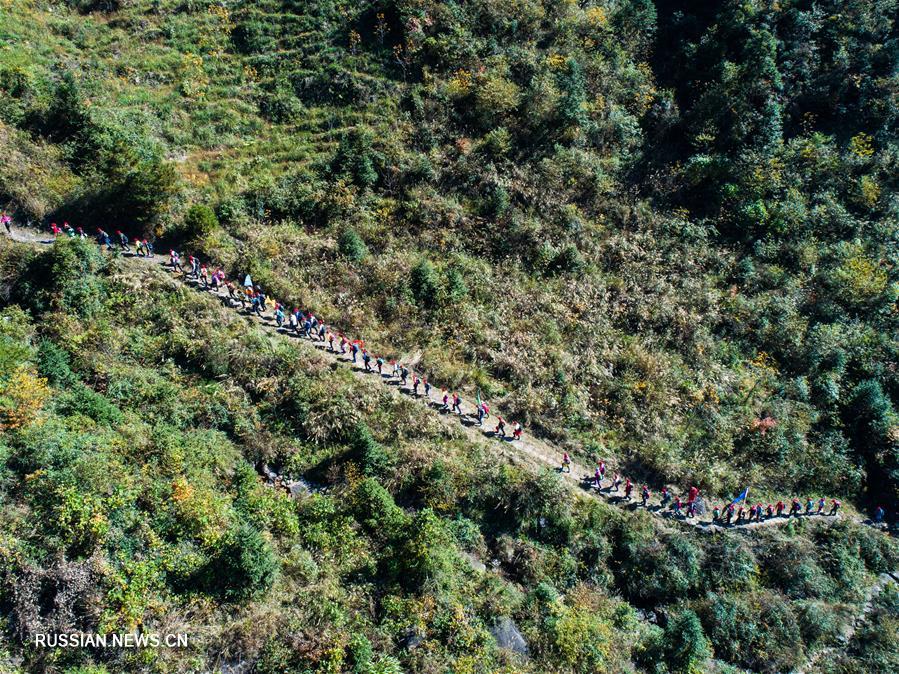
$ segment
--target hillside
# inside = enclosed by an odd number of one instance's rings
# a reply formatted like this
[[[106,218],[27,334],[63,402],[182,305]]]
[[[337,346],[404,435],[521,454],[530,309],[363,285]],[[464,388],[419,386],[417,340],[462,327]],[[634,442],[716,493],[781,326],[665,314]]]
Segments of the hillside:
[[[274,302],[309,309],[386,360],[399,360],[471,403],[478,394],[523,427],[540,452],[481,439],[402,395],[352,374],[307,344],[265,332],[157,268],[77,240],[0,247],[2,330],[0,363],[3,658],[23,671],[739,671],[889,671],[898,667],[896,593],[887,586],[859,619],[877,576],[897,569],[893,539],[859,522],[881,505],[892,522],[899,504],[899,201],[896,196],[899,35],[895,0],[689,3],[381,0],[214,2],[5,0],[0,7],[0,202],[21,231],[49,231],[50,222],[125,232],[200,257],[238,280],[249,273]],[[598,460],[652,490],[698,486],[708,503],[726,503],[749,485],[754,502],[842,498],[844,518],[712,533],[592,498],[543,466],[565,452],[589,475]],[[163,631],[180,625],[197,638],[188,650],[37,649],[22,643],[36,631]],[[313,488],[296,499],[264,483],[264,466]],[[527,656],[499,647],[510,623],[523,634]]]

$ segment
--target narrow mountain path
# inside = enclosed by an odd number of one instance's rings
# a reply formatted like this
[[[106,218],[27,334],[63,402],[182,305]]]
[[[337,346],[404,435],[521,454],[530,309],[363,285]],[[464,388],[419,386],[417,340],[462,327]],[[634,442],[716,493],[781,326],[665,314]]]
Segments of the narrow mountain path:
[[[509,433],[506,437],[497,436],[493,431],[495,411],[482,427],[477,424],[477,413],[474,405],[463,400],[461,415],[441,410],[442,402],[439,391],[432,390],[428,397],[422,392],[415,396],[410,383],[405,386],[395,377],[378,374],[374,365],[371,372],[365,370],[360,356],[358,363],[352,363],[352,355],[329,350],[325,342],[309,340],[276,325],[274,318],[267,316],[261,317],[247,310],[241,310],[240,305],[229,297],[225,289],[204,288],[196,279],[188,279],[183,273],[173,272],[165,259],[160,256],[149,258],[125,254],[123,258],[134,264],[153,265],[166,269],[173,278],[187,286],[215,297],[226,306],[240,312],[242,316],[267,330],[311,345],[326,359],[351,369],[355,376],[364,379],[379,379],[399,394],[406,395],[427,407],[447,421],[456,417],[465,435],[475,443],[494,442],[503,454],[535,467],[555,470],[568,484],[589,495],[631,510],[641,510],[638,485],[633,486],[636,498],[626,499],[622,491],[612,492],[611,480],[604,481],[599,489],[594,485],[594,472],[572,459],[568,471],[561,470],[562,450],[533,435],[526,434],[514,441]],[[652,515],[668,521],[709,533],[730,530],[745,531],[786,524],[794,519],[810,519],[831,523],[843,517],[841,513],[835,516],[802,515],[796,518],[777,516],[757,522],[727,525],[713,521],[709,515],[691,517],[677,516],[657,503],[649,505],[646,509]],[[36,245],[50,245],[53,240],[32,230],[13,227],[11,238],[16,241]]]

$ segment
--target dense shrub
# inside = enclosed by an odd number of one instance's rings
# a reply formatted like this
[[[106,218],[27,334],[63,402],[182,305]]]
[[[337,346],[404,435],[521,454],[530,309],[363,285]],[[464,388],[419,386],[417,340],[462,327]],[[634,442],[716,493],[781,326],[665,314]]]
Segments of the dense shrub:
[[[257,596],[269,590],[273,584],[278,568],[278,563],[270,544],[257,529],[249,525],[241,523],[235,526],[223,536],[216,546],[209,563],[203,573],[203,586],[207,592],[220,595],[228,601],[240,601]]]
[[[367,246],[359,234],[353,228],[345,227],[338,238],[338,249],[341,255],[354,262],[358,262],[364,259],[368,254]]]

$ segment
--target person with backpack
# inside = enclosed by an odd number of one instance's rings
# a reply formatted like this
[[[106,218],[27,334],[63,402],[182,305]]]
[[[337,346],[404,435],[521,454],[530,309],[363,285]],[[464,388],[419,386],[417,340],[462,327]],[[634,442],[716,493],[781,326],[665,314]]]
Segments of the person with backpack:
[[[799,500],[794,497],[791,502],[790,511],[789,509],[788,517],[798,517],[800,510],[800,504]]]
[[[719,506],[715,505],[713,508],[712,513],[712,520],[713,522],[717,522],[719,521],[721,516],[721,512]]]
[[[10,216],[4,211],[0,216],[0,220],[6,229],[8,235],[12,236],[11,222],[12,224],[12,217]]]
[[[488,410],[486,402],[481,402],[477,407],[477,413],[478,417],[477,422],[479,426],[483,425],[483,421],[488,415]]]
[[[452,405],[452,411],[456,413],[461,416],[463,413],[461,407],[461,397],[455,392],[453,392],[452,397],[453,404]]]
[[[805,504],[805,515],[809,517],[812,513],[813,507],[814,506],[812,498],[808,498]]]
[[[97,228],[98,236],[97,241],[100,246],[106,245],[107,250],[112,250],[112,245],[110,237],[108,233],[101,228]]]
[[[371,372],[371,367],[370,365],[371,357],[367,350],[363,348],[362,353],[362,357],[364,368],[366,372]]]
[[[647,507],[651,492],[648,488],[648,486],[644,484],[641,491],[642,507],[646,508]]]
[[[625,484],[625,494],[624,498],[629,501],[631,500],[631,494],[633,487],[631,480],[627,477]]]
[[[785,505],[780,499],[776,504],[775,509],[777,517],[781,517],[782,516]]]
[[[183,273],[180,261],[180,256],[174,249],[170,249],[170,264],[173,271],[179,271]]]
[[[681,517],[681,511],[682,505],[681,498],[678,496],[676,496],[672,508],[675,517]]]
[[[607,468],[604,460],[600,460],[598,467],[598,468],[600,475],[600,480],[604,480],[605,475]]]
[[[74,229],[70,226],[68,222],[64,222],[63,227],[64,230],[66,234],[69,238],[75,238],[75,233]]]
[[[562,463],[562,472],[571,473],[571,462],[569,454],[567,452],[563,452]]]
[[[423,380],[424,393],[426,398],[430,398],[430,395],[431,385],[426,377]]]
[[[324,342],[327,330],[327,328],[324,322],[320,322],[318,329],[318,342]]]
[[[282,328],[285,318],[285,316],[280,304],[277,304],[274,314],[276,322],[278,329]]]
[[[599,466],[597,466],[594,473],[594,484],[597,490],[601,490],[601,485],[602,479],[600,470]]]
[[[523,429],[522,425],[517,421],[513,422],[513,440],[520,440],[522,435]]]
[[[382,369],[384,364],[384,360],[381,356],[376,359],[376,364],[377,370],[379,375],[382,375]]]
[[[352,362],[357,364],[357,356],[359,349],[359,345],[357,341],[353,341],[351,345]]]
[[[841,501],[835,499],[831,501],[831,509],[828,515],[831,516],[836,516],[841,505]]]
[[[327,333],[328,350],[333,353],[335,350],[334,345],[335,335],[330,329]]]
[[[882,506],[878,506],[875,511],[873,520],[875,524],[879,524],[883,522],[885,515],[885,510]]]
[[[502,416],[498,417],[498,421],[497,425],[494,430],[494,434],[504,438],[506,437],[505,428],[505,422]]]
[[[116,230],[116,234],[118,235],[119,239],[120,250],[123,252],[131,252],[129,244],[129,239],[121,230]]]
[[[616,473],[612,483],[612,490],[616,493],[618,492],[622,481],[620,474]]]
[[[207,266],[204,264],[200,267],[199,280],[202,285],[204,289],[209,287],[209,281],[208,270]]]
[[[823,515],[824,507],[825,509],[825,504],[826,502],[824,497],[820,497],[818,501],[816,514],[817,513],[819,515]]]
[[[408,367],[404,364],[400,366],[400,372],[401,386],[406,388],[409,372]]]
[[[83,228],[83,227],[80,226],[76,228],[77,237],[82,240],[87,238],[87,236]]]
[[[667,486],[663,486],[661,492],[661,506],[662,508],[666,507],[671,498],[670,493]]]
[[[413,395],[417,398],[419,394],[418,390],[420,385],[420,379],[417,375],[413,375]],[[479,424],[481,419],[480,412],[479,414]]]
[[[55,223],[51,223],[51,233],[54,239],[55,239],[60,235],[61,231],[58,225],[54,222]]]

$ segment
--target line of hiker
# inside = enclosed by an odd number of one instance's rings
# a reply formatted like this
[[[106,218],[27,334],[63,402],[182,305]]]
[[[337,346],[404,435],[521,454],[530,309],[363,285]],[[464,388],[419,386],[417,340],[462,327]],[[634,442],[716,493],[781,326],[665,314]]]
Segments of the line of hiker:
[[[804,503],[795,497],[788,502],[780,500],[775,503],[748,505],[748,488],[729,503],[709,508],[700,496],[699,489],[692,485],[684,496],[673,495],[667,487],[662,487],[657,504],[652,502],[652,491],[644,484],[639,487],[639,503],[644,508],[680,519],[690,519],[710,512],[712,523],[724,526],[736,526],[780,518],[793,518],[813,516],[837,516],[842,504],[838,499],[826,500],[823,496],[817,499],[807,498]],[[620,501],[637,503],[636,483],[616,472],[605,484],[607,469],[605,461],[600,461],[596,466],[593,477],[583,476],[584,486],[609,496],[617,495]],[[881,505],[875,509],[871,522],[878,525],[884,522],[886,511]],[[563,455],[560,471],[570,473],[572,460],[566,451]]]
[[[396,360],[389,360],[371,353],[363,340],[349,338],[344,333],[336,331],[312,311],[296,307],[290,308],[279,301],[270,299],[260,286],[254,284],[249,273],[239,285],[228,279],[223,269],[217,268],[211,272],[206,264],[194,255],[188,255],[185,261],[176,250],[170,250],[168,266],[175,272],[197,281],[202,288],[218,292],[226,291],[229,298],[243,310],[267,320],[271,304],[271,314],[279,331],[296,335],[324,345],[328,351],[345,359],[368,373],[376,373],[384,380],[398,382],[400,389],[407,389],[415,398],[422,397],[431,400],[432,385],[427,377],[411,370],[409,366]],[[490,406],[477,395],[474,415],[463,412],[463,401],[459,392],[442,389],[438,411],[472,419],[481,428],[490,416]],[[523,427],[517,420],[509,424],[502,416],[497,416],[495,425],[488,435],[512,441],[519,440],[523,433]]]

